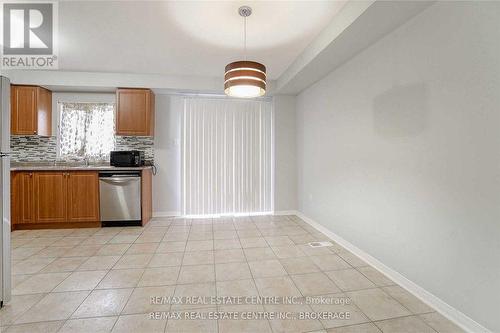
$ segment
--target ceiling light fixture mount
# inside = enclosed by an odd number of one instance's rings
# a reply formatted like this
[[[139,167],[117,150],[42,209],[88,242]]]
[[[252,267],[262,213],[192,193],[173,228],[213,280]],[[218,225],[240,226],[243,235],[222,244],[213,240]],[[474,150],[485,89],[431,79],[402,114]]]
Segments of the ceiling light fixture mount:
[[[238,10],[239,15],[243,17],[247,17],[251,15],[252,14],[252,10],[251,7],[247,6],[240,6]]]
[[[260,63],[246,60],[246,18],[252,14],[252,7],[242,6],[238,10],[239,15],[244,18],[244,60],[230,63],[225,67],[224,86],[225,94],[229,96],[248,98],[263,96],[266,91],[266,67]]]

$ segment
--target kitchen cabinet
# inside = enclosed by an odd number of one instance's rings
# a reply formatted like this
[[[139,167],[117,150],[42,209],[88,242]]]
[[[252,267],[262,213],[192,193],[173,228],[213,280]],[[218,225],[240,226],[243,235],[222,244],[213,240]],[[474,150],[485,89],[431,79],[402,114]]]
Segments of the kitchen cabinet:
[[[32,171],[17,171],[12,173],[11,180],[12,193],[11,204],[13,229],[17,229],[24,225],[25,228],[33,227],[56,228],[86,226],[100,226],[99,219],[99,204],[98,171]]]
[[[11,214],[12,224],[34,223],[34,213],[33,206],[34,208],[33,176],[33,172],[19,172],[13,174],[11,181]]]
[[[93,172],[82,171],[78,172],[71,172],[67,174],[68,190],[68,222],[99,221],[99,195],[98,172]]]
[[[116,135],[123,136],[154,136],[154,108],[155,110],[154,95],[150,89],[131,89],[119,88],[116,92],[117,101],[116,118]]]
[[[52,136],[52,94],[49,90],[36,86],[11,85],[11,134],[16,135],[29,135]]]
[[[12,229],[70,228],[83,227],[101,227],[100,216],[99,170],[35,170],[31,171],[26,169],[18,170],[14,169],[11,173],[11,215]],[[143,227],[149,222],[152,216],[152,168],[144,168],[141,172],[141,214]]]
[[[151,169],[144,169],[141,174],[141,199],[142,221],[142,225],[145,226],[149,222],[152,217],[152,179],[153,175]]]
[[[67,181],[65,172],[34,172],[34,197],[35,223],[54,222],[65,222],[67,215]]]

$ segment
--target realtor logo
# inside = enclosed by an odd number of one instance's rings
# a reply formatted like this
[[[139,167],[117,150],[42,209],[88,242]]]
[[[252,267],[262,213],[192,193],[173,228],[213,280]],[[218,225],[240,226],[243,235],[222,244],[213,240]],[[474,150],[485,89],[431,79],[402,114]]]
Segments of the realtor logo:
[[[56,32],[57,6],[57,2],[39,2],[35,3],[21,2],[10,2],[2,4],[2,55],[1,64],[3,69],[57,69],[56,40]]]

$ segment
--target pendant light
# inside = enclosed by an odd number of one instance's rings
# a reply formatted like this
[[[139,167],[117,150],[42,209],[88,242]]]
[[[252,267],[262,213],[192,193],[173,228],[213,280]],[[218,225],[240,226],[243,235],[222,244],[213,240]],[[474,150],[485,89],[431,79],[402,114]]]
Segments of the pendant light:
[[[225,94],[229,96],[247,98],[263,96],[266,91],[266,67],[260,63],[246,60],[246,18],[251,15],[252,9],[247,6],[241,6],[238,11],[239,15],[244,18],[244,60],[230,63],[225,67],[224,84]]]

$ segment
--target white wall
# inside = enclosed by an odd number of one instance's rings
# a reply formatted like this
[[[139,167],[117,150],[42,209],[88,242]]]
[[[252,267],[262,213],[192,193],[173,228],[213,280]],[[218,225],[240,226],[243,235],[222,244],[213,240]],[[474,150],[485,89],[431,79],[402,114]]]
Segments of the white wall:
[[[153,183],[153,211],[155,216],[168,216],[180,214],[181,208],[181,124],[183,105],[182,96],[162,94],[155,94],[155,143],[154,147],[155,161],[158,171]],[[275,150],[276,154],[275,203],[275,210],[283,211],[296,209],[296,182],[295,139],[295,96],[278,96],[275,100]],[[85,102],[114,103],[116,98],[114,93],[80,93],[61,92],[53,94],[53,135],[57,134],[58,118],[57,102]]]
[[[155,95],[155,143],[154,148],[155,152],[155,164],[157,165],[158,173],[153,179],[153,211],[155,215],[174,215],[179,214],[181,201],[180,200],[180,143],[182,102],[181,97],[162,94]],[[52,116],[53,128],[53,135],[57,134],[59,111],[57,107],[57,102],[92,103],[116,103],[116,93],[90,93],[80,92],[76,93],[66,92],[55,92],[52,96],[53,112]]]
[[[153,216],[168,216],[180,214],[181,208],[181,123],[183,106],[183,102],[181,96],[173,96],[161,94],[156,94],[155,99],[155,145],[154,143],[155,163],[158,171],[153,180]]]
[[[296,100],[295,96],[279,95],[273,97],[274,103],[274,129],[275,157],[275,167],[274,210],[278,212],[297,210],[296,165],[296,113],[295,106]]]
[[[500,119],[500,2],[438,2],[375,44],[299,95],[297,100],[298,172],[299,210],[491,330],[500,332],[500,319],[498,315],[500,288]]]
[[[154,177],[153,190],[153,211],[155,216],[179,215],[181,210],[181,126],[183,106],[183,97],[179,95],[156,94],[155,102],[156,106],[155,133],[155,164],[158,168],[158,174]],[[294,210],[297,208],[296,173],[295,96],[276,96],[274,99],[275,123],[275,211],[282,211]]]

